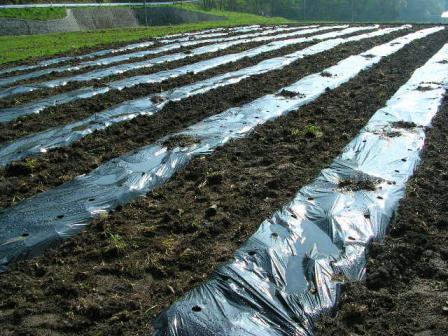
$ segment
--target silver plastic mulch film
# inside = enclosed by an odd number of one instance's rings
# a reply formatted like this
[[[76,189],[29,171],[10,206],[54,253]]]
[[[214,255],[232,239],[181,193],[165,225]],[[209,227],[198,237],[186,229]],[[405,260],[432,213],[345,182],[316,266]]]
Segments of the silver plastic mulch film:
[[[77,233],[94,218],[149,192],[169,180],[173,174],[180,170],[195,156],[209,154],[232,139],[246,137],[256,126],[295,110],[317,98],[329,89],[333,89],[355,77],[359,72],[379,62],[383,57],[393,54],[413,41],[445,29],[441,27],[421,30],[376,47],[356,56],[352,56],[325,70],[332,77],[324,76],[319,73],[308,76],[283,89],[297,93],[296,97],[285,98],[280,93],[268,95],[240,107],[231,109],[208,118],[176,134],[164,138],[152,145],[147,146],[104,164],[88,174],[80,176],[61,186],[35,196],[3,211],[0,215],[0,266],[4,271],[10,262],[19,257],[37,253],[50,244],[60,239],[66,238]],[[192,146],[169,148],[165,144],[166,140],[181,136],[191,136],[196,140]]]
[[[185,47],[189,47],[201,44],[212,43],[227,41],[232,41],[246,38],[269,35],[270,34],[302,29],[301,27],[278,27],[271,29],[267,29],[261,32],[227,37],[228,33],[217,33],[193,37],[183,38],[176,40],[161,40],[158,42],[166,45],[154,49],[144,50],[113,56],[99,58],[92,61],[88,61],[73,65],[61,66],[57,68],[47,68],[32,72],[25,73],[0,79],[0,87],[7,87],[19,81],[27,79],[37,78],[50,73],[58,73],[76,71],[89,67],[98,66],[104,66],[126,61],[147,56],[171,51]],[[153,42],[140,43],[141,48],[150,46],[154,44]],[[304,29],[317,26],[307,26],[302,28]]]
[[[131,44],[126,46],[114,49],[108,49],[77,56],[67,57],[59,57],[41,61],[33,65],[25,65],[1,69],[0,71],[0,75],[8,74],[12,72],[30,70],[46,67],[73,60],[78,61],[121,52],[152,46],[155,42],[151,41],[146,41]],[[205,36],[221,32],[226,28],[216,28],[214,29],[205,30],[197,32],[177,34],[154,38],[157,40],[162,40],[167,43],[179,42],[187,40],[191,38],[202,38]],[[228,31],[234,33],[243,33],[247,31],[265,29],[257,24],[252,26],[248,26],[229,28]],[[170,42],[167,42],[169,38]]]
[[[0,91],[0,98],[5,98],[16,95],[31,92],[39,89],[52,88],[66,85],[70,82],[80,82],[100,79],[134,70],[151,67],[157,64],[176,61],[186,58],[227,49],[231,47],[252,42],[260,42],[285,38],[302,35],[315,32],[317,28],[311,29],[299,29],[295,28],[293,32],[274,35],[265,36],[268,31],[220,39],[211,39],[207,42],[218,42],[215,44],[206,45],[186,52],[180,52],[137,62],[121,64],[106,68],[88,72],[69,77],[63,77],[43,82],[27,84],[5,88]],[[199,43],[199,41],[179,43],[179,45],[186,46]],[[277,28],[270,30],[270,34],[276,33],[280,29],[288,29],[286,28]],[[136,54],[141,55],[153,51],[136,52]],[[124,55],[115,57],[124,59],[128,56]],[[319,30],[332,29],[332,27],[328,26]],[[161,47],[160,49],[168,49],[171,47]],[[206,43],[203,39],[200,43]]]
[[[365,274],[367,245],[373,240],[382,239],[387,226],[405,193],[406,184],[420,162],[420,155],[425,139],[424,127],[429,126],[441,104],[448,85],[448,43],[425,65],[415,72],[411,79],[388,102],[386,107],[378,111],[363,130],[344,150],[329,168],[324,170],[312,184],[301,189],[294,199],[262,224],[258,230],[235,255],[233,261],[217,270],[211,280],[190,292],[185,298],[177,302],[157,319],[155,335],[173,336],[238,335],[313,335],[313,323],[323,313],[335,307],[342,282],[360,281]],[[369,181],[375,186],[374,190],[346,188],[350,183]],[[400,128],[395,122],[415,123],[415,127],[408,129]]]
[[[214,89],[228,85],[235,84],[248,77],[283,68],[302,58],[329,50],[342,44],[387,34],[411,27],[407,25],[398,27],[382,29],[368,33],[345,38],[338,38],[326,40],[299,51],[283,56],[265,60],[253,66],[213,77],[199,82],[158,94],[152,95],[123,103],[79,121],[19,139],[0,147],[0,166],[29,156],[47,152],[50,149],[69,145],[93,132],[106,128],[113,124],[134,118],[140,115],[152,115],[162,110],[168,102],[181,100],[196,95],[205,93]],[[353,27],[339,32],[349,34],[353,33]]]
[[[26,115],[34,113],[38,113],[45,108],[70,102],[80,99],[88,98],[105,93],[112,89],[116,89],[120,90],[141,84],[160,82],[191,73],[200,73],[219,66],[240,60],[246,57],[253,57],[291,45],[318,40],[322,40],[339,36],[342,32],[336,31],[330,33],[305,37],[301,37],[284,40],[276,41],[251,49],[238,53],[220,56],[180,67],[151,74],[131,77],[109,83],[104,87],[97,88],[91,87],[87,87],[34,101],[23,105],[0,110],[0,122],[4,123],[15,119],[20,116]],[[368,27],[357,27],[349,28],[343,33],[372,29],[376,28],[376,26],[370,26]],[[331,29],[327,27],[322,27],[308,30],[308,34],[311,31],[316,32]],[[333,28],[345,28],[348,26],[333,26]],[[165,59],[165,55],[158,60],[161,62]],[[306,32],[303,29],[302,33]]]

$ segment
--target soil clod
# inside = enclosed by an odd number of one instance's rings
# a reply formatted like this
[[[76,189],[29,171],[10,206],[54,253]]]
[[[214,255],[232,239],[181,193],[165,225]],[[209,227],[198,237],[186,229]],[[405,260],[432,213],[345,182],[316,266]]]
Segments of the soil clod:
[[[411,129],[415,128],[418,126],[413,122],[402,121],[392,122],[392,126],[396,128]]]
[[[303,94],[298,92],[295,92],[284,89],[277,95],[287,98],[303,98],[307,96]]]
[[[427,85],[419,85],[417,88],[417,90],[422,92],[435,90],[435,88],[431,86]]]
[[[344,179],[338,183],[338,188],[344,191],[350,191],[354,192],[363,191],[375,191],[376,189],[376,184],[378,184],[373,181],[368,179]]]
[[[189,147],[195,144],[201,143],[199,139],[189,135],[179,135],[171,137],[162,144],[167,147],[169,149],[173,149],[178,147],[183,148]]]
[[[153,102],[155,104],[159,104],[165,101],[165,98],[163,96],[157,95],[155,95],[150,98],[151,102]]]
[[[83,232],[32,260],[21,261],[0,277],[1,302],[15,313],[2,313],[2,331],[14,335],[42,334],[81,335],[127,335],[152,334],[151,322],[164,309],[212,276],[213,272],[230,259],[259,227],[262,222],[289,201],[301,187],[312,182],[323,168],[328,167],[348,143],[368,121],[409,78],[411,74],[445,44],[448,35],[445,30],[415,42],[363,72],[348,82],[298,110],[259,127],[247,138],[231,141],[210,156],[196,158],[165,185],[153,192],[124,206],[120,211],[98,219]],[[345,58],[409,32],[409,30],[356,43],[311,57],[284,69],[250,79],[178,102],[168,104],[166,109],[150,117],[141,117],[98,132],[68,148],[62,148],[45,154],[29,178],[7,178],[0,174],[0,185],[6,193],[0,193],[0,205],[9,205],[12,197],[8,198],[3,194],[16,195],[24,198],[64,183],[56,177],[65,176],[64,182],[124,153],[128,153],[183,129],[200,120],[235,106],[240,106],[264,95],[274,93],[307,75],[317,73]],[[350,295],[349,300],[356,306],[347,309],[346,318],[356,328],[331,335],[373,335],[366,322],[370,322],[370,313],[374,311],[381,321],[372,323],[382,334],[413,335],[416,329],[401,329],[408,319],[413,323],[425,316],[426,303],[438,300],[430,310],[439,317],[421,326],[427,330],[442,330],[441,310],[444,305],[443,264],[448,258],[447,241],[434,245],[422,232],[444,216],[429,217],[400,229],[393,229],[394,235],[413,229],[411,243],[397,242],[387,249],[392,259],[378,246],[377,268],[369,267],[369,287],[379,288],[364,295]],[[68,111],[63,108],[51,110],[55,116],[68,116],[84,103],[86,112],[100,111],[112,105],[161,91],[161,86],[137,88],[114,93],[101,100],[97,98],[71,105]],[[428,184],[431,193],[419,193],[418,202],[412,203],[404,217],[410,218],[444,203],[442,198],[420,207],[432,194],[445,186],[447,180],[440,179]],[[58,324],[37,328],[28,324],[28,316],[41,316],[43,312],[53,315]],[[61,123],[67,123],[68,117],[56,121],[48,117],[45,123],[28,124],[28,131]],[[417,314],[409,307],[405,315],[396,314],[395,309],[406,302],[425,307]],[[412,281],[415,274],[424,274],[435,279],[428,287]],[[208,307],[199,301],[188,307],[192,314],[207,314]],[[229,66],[190,79],[194,81],[236,69]],[[393,290],[408,289],[400,303],[387,286],[394,286]],[[183,78],[163,86],[163,90],[188,83]],[[173,141],[175,147],[195,143],[196,139]],[[436,287],[442,289],[428,300],[424,300],[427,292]],[[264,257],[252,250],[246,257],[255,260]],[[432,171],[432,175],[439,177],[448,169],[443,168]],[[310,285],[310,294],[321,293],[315,285]],[[333,321],[326,329],[329,335],[335,325]],[[356,297],[366,298],[366,302],[353,302]],[[237,67],[254,65],[246,60]],[[423,252],[431,249],[436,253],[423,256]],[[273,233],[272,239],[279,239],[283,234]],[[418,286],[418,291],[409,290],[408,285]],[[357,189],[359,185],[350,183],[346,187]],[[57,295],[47,295],[50,287]],[[438,229],[436,237],[445,232]],[[37,276],[36,263],[41,270]],[[17,138],[18,132],[8,135]],[[393,329],[398,324],[401,330]]]
[[[6,167],[5,171],[5,175],[9,177],[13,177],[24,176],[30,175],[33,171],[34,167],[32,163],[34,161],[16,161],[18,162],[13,162]]]

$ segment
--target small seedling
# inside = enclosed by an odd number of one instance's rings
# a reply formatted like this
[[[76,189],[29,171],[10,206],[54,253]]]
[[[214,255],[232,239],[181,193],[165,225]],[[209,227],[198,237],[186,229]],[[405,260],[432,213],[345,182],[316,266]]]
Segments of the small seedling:
[[[290,134],[293,137],[297,138],[304,137],[317,138],[322,137],[324,133],[323,133],[322,129],[318,126],[313,124],[309,124],[302,130],[298,128],[295,128],[291,129]]]
[[[305,130],[305,134],[306,136],[310,136],[318,138],[323,136],[323,132],[321,128],[319,126],[312,124],[310,124],[306,126]]]
[[[27,159],[25,162],[25,166],[32,171],[36,169],[38,165],[38,163],[37,159],[31,158],[33,159]]]
[[[124,238],[117,234],[110,234],[109,238],[112,246],[118,250],[124,250],[126,249],[128,245],[124,239]]]

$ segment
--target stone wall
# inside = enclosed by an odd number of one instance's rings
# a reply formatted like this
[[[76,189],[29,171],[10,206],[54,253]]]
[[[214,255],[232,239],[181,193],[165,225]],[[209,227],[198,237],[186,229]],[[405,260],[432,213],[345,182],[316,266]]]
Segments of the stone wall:
[[[93,8],[71,9],[67,9],[67,15],[64,19],[44,21],[15,19],[7,18],[0,18],[0,35],[20,35],[41,34],[80,31],[85,31],[99,29],[117,28],[130,27],[162,25],[170,25],[206,21],[215,21],[224,19],[225,18],[198,12],[185,10],[173,7],[148,7],[145,12],[145,8]]]

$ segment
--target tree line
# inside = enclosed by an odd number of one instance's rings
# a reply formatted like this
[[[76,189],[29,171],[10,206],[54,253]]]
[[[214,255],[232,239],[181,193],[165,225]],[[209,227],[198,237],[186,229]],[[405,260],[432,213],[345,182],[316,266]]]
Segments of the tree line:
[[[448,0],[200,0],[202,6],[207,9],[218,9],[248,12],[268,16],[279,16],[294,19],[319,20],[366,21],[382,21],[405,20],[420,21],[439,21],[441,14],[444,10],[448,10]]]
[[[51,4],[74,3],[118,3],[122,2],[131,3],[142,3],[146,1],[144,0],[0,0],[0,5],[11,5],[34,4]],[[146,0],[147,4],[148,3],[155,2],[167,2],[172,0]]]

